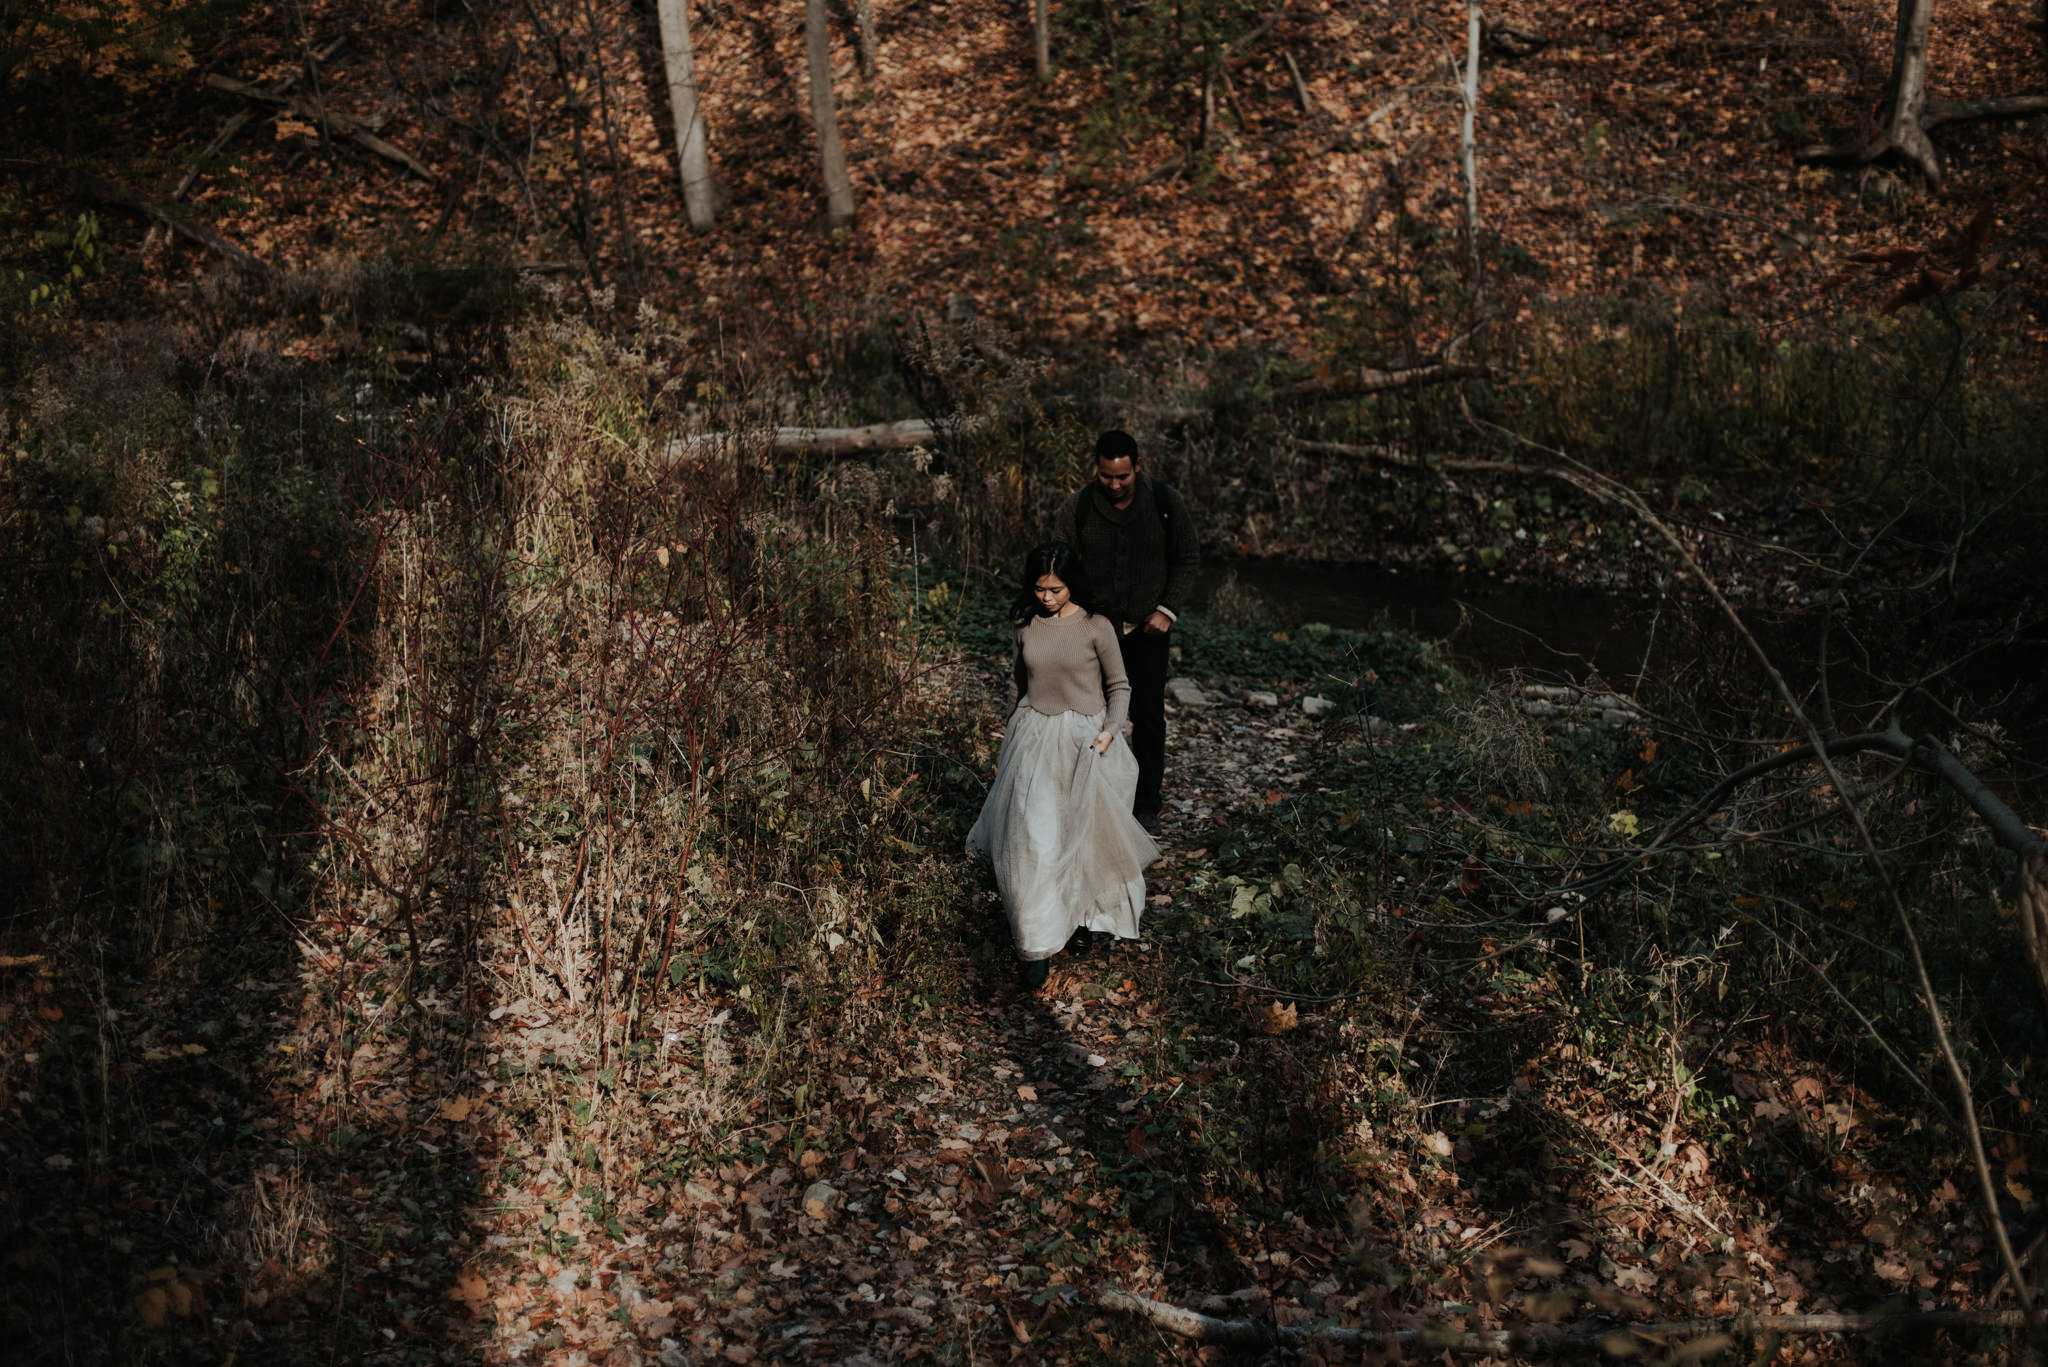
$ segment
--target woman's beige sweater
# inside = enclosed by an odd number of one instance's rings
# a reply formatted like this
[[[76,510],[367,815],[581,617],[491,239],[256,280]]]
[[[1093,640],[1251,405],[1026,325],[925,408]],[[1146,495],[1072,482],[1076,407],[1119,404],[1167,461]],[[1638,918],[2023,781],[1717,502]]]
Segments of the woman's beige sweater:
[[[1017,628],[1015,635],[1017,680],[1021,703],[1051,717],[1071,710],[1084,716],[1106,713],[1103,729],[1116,732],[1127,719],[1130,688],[1115,630],[1107,616],[1077,612],[1067,617],[1035,616]]]

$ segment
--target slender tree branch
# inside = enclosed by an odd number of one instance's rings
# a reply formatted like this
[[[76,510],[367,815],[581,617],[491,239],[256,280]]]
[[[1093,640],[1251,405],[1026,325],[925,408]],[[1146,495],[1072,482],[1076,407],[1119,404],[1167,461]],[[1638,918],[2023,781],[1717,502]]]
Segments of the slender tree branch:
[[[1284,1325],[1241,1319],[1222,1319],[1111,1287],[1100,1289],[1093,1302],[1099,1308],[1137,1316],[1165,1331],[1199,1342],[1246,1348],[1281,1346],[1399,1346],[1503,1356],[1516,1352],[1548,1353],[1598,1347],[1613,1352],[1626,1344],[1630,1356],[1647,1346],[1667,1347],[1665,1340],[1725,1335],[1864,1333],[1943,1328],[2023,1328],[2029,1315],[2019,1311],[1848,1312],[1742,1316],[1634,1323],[1524,1324],[1483,1331],[1461,1331],[1442,1324],[1387,1330],[1320,1324]]]

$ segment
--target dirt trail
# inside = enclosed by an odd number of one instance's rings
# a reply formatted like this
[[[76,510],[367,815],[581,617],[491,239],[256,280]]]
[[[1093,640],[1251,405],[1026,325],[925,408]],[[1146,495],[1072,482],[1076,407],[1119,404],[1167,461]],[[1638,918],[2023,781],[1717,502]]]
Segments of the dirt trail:
[[[624,1298],[602,1277],[584,1294],[630,1306],[635,1288],[678,1290],[639,1307],[647,1353],[671,1361],[766,1357],[855,1363],[900,1361],[936,1344],[973,1342],[978,1353],[1013,1344],[1041,1357],[1155,1338],[1155,1331],[1104,1317],[1085,1304],[1104,1283],[1224,1310],[1262,1307],[1295,1258],[1242,1247],[1206,1202],[1186,1136],[1163,1132],[1150,1084],[1158,1073],[1161,985],[1188,967],[1183,948],[1155,933],[1078,958],[1061,955],[1042,994],[1020,992],[1005,953],[986,953],[979,1002],[957,1009],[895,1059],[869,1059],[870,1074],[837,1078],[834,1105],[852,1142],[833,1156],[810,1150],[796,1164],[726,1167],[688,1192],[703,1219],[670,1218],[668,1236],[616,1251],[611,1270],[632,1276]],[[1269,775],[1296,760],[1309,724],[1289,728],[1284,717],[1225,707],[1180,711],[1170,720],[1167,855],[1148,882],[1156,912],[1181,896],[1201,845],[1235,801],[1258,800]],[[971,924],[997,948],[1006,942],[999,900],[987,890]],[[578,1346],[531,1330],[499,1343],[523,1354]],[[1318,1242],[1327,1263],[1345,1252],[1334,1230]],[[619,1336],[617,1362],[638,1352]],[[595,1360],[603,1338],[580,1345]]]

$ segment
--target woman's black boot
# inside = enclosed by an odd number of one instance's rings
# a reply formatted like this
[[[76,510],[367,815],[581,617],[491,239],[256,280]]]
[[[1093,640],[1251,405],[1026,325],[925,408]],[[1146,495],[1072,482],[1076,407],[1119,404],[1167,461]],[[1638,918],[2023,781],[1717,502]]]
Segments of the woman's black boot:
[[[1019,974],[1020,985],[1027,991],[1035,992],[1041,989],[1047,981],[1049,972],[1049,959],[1037,959],[1021,962]]]

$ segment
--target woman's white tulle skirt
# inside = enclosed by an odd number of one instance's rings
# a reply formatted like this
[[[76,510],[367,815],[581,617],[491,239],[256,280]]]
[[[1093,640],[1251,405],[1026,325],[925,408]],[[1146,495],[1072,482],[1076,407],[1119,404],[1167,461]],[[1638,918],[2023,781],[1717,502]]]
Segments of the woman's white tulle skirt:
[[[1065,712],[1052,717],[1022,705],[1010,717],[994,782],[966,844],[969,850],[989,858],[1012,925],[1018,958],[1040,960],[1060,952],[1079,927],[1137,939],[1144,902],[1143,869],[1160,857],[1160,847],[1131,814],[1139,764],[1122,736],[1115,737],[1106,755],[1097,755],[1091,743],[1102,730],[1102,716]]]

